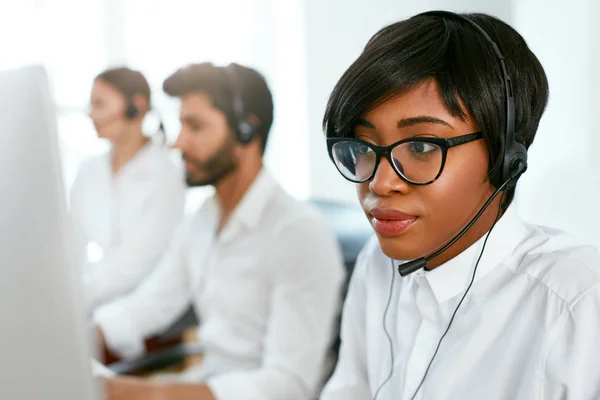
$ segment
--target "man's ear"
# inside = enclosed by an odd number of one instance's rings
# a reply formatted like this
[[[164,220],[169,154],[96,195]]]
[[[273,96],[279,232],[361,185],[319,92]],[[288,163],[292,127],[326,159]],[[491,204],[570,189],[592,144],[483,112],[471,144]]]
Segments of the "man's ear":
[[[255,128],[257,128],[260,124],[261,121],[260,120],[256,115],[252,114],[248,114],[246,118],[247,121]]]

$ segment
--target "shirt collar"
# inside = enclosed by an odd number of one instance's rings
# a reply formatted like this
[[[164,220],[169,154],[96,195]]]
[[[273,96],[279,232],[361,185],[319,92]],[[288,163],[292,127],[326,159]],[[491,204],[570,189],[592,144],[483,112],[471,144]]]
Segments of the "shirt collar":
[[[424,275],[439,303],[444,302],[463,292],[467,287],[472,277],[473,269],[478,259],[486,237],[488,233],[459,255],[430,271],[421,270],[416,273],[420,275]],[[489,272],[502,263],[513,253],[515,249],[523,240],[527,233],[527,228],[518,215],[514,205],[508,208],[495,226],[488,239],[475,276],[475,283]]]
[[[253,229],[263,217],[270,199],[274,194],[279,186],[267,171],[263,168],[256,177],[231,215],[221,235],[223,240],[232,237],[236,235],[240,227],[248,229]],[[220,210],[216,197],[211,198],[211,206],[215,208],[215,214],[220,214]]]
[[[124,165],[117,174],[116,177],[120,179],[126,178],[132,174],[136,175],[147,170],[151,172],[159,166],[155,161],[161,154],[161,146],[150,140]],[[111,161],[112,157],[107,157],[108,162],[107,165],[110,171],[111,167]]]

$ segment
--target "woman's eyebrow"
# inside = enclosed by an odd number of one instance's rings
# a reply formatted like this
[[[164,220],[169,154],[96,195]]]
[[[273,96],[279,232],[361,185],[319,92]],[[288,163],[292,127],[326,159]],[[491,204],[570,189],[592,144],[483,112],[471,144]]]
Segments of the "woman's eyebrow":
[[[408,127],[419,124],[426,123],[433,124],[437,124],[442,125],[454,129],[452,125],[445,121],[436,117],[423,115],[424,116],[419,116],[407,118],[404,118],[398,121],[397,126],[399,129]]]
[[[439,118],[432,116],[423,115],[421,116],[412,117],[400,119],[397,123],[397,128],[401,129],[419,124],[423,124],[425,123],[442,125],[454,129],[451,124]],[[360,126],[372,129],[376,129],[373,123],[363,118],[358,118],[356,122],[355,126]]]

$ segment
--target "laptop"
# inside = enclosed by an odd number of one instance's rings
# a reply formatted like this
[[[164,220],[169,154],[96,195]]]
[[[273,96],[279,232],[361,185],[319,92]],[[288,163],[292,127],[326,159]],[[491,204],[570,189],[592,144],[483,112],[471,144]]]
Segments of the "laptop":
[[[34,66],[0,72],[0,353],[0,399],[31,400],[94,400],[98,399],[90,361],[91,340],[86,328],[79,284],[80,279],[69,244],[69,229],[59,153],[55,110],[51,97],[46,73],[43,67]]]

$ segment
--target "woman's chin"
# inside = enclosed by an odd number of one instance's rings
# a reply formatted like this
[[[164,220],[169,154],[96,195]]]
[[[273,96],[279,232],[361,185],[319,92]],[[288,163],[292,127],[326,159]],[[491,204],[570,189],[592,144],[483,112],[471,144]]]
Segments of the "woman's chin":
[[[377,238],[383,253],[389,258],[400,261],[407,261],[416,259],[427,255],[422,246],[422,241],[421,243],[409,240],[407,238],[393,237],[386,237],[378,234]]]

